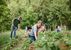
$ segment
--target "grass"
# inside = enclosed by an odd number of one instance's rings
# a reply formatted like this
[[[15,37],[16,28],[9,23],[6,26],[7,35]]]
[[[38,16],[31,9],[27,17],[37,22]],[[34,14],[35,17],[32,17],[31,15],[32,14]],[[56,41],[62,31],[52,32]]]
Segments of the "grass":
[[[0,46],[2,46],[6,44],[10,41],[10,37],[9,33],[11,32],[5,32],[1,34],[0,35]]]
[[[21,39],[21,35],[24,35],[24,30],[19,30],[19,31],[17,31],[17,39],[12,39],[10,38],[10,33],[11,31],[3,32],[0,34],[0,49],[3,49],[3,48],[10,48],[11,47],[11,45],[14,45],[14,43],[16,44],[16,43],[18,43],[18,42]],[[4,49],[4,50],[6,50],[6,49]],[[8,50],[8,49],[7,50]]]
[[[21,50],[19,49],[24,50],[25,46],[27,50],[28,47],[29,45],[29,39],[28,41],[26,37],[25,41],[20,39],[24,37],[21,36],[24,36],[24,30],[18,30],[17,33],[17,38],[15,39],[10,39],[10,33],[11,31],[4,32],[0,34],[0,50]],[[54,36],[54,32],[46,31],[46,33],[41,33],[39,34],[39,38],[38,39],[42,40],[40,42],[41,46],[45,40],[43,39],[39,39],[43,37],[43,35],[49,35],[52,37]],[[36,46],[38,47],[34,49],[39,50],[46,50],[46,48],[44,47],[40,48],[40,46],[39,48],[37,44]],[[65,34],[71,33],[71,31],[65,31],[63,32],[64,34],[67,33]],[[59,35],[54,37],[58,37],[59,36],[60,38],[59,34],[57,34]],[[35,43],[39,44],[40,43],[35,42]],[[57,35],[56,32],[55,34]],[[47,33],[48,33],[49,34],[47,34]],[[52,38],[52,39],[53,39],[54,38]]]

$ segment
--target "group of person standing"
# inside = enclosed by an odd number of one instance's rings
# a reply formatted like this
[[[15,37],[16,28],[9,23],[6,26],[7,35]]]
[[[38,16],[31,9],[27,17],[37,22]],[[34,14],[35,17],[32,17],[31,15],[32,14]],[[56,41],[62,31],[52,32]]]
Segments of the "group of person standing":
[[[38,21],[37,22],[37,23],[32,26],[32,27],[28,25],[28,27],[27,25],[25,32],[26,30],[26,33],[30,39],[31,42],[29,43],[33,43],[32,42],[37,40],[38,36],[39,31],[40,32],[44,32],[46,29],[45,24],[40,20]],[[16,37],[16,32],[18,28],[18,26],[22,21],[22,17],[17,17],[19,18],[15,18],[12,22],[12,26],[11,29],[12,27],[11,31],[11,35],[10,35],[12,39],[13,35],[14,34],[15,39]],[[56,28],[57,33],[58,32],[62,31],[61,30],[61,29],[58,25]]]

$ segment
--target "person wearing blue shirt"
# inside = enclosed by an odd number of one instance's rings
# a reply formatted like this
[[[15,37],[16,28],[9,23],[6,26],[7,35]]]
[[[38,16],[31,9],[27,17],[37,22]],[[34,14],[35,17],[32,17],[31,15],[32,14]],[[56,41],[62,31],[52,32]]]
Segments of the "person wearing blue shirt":
[[[30,39],[31,43],[36,40],[37,40],[38,34],[38,32],[42,25],[42,21],[41,20],[39,21],[33,26],[32,27],[31,32],[28,34]]]

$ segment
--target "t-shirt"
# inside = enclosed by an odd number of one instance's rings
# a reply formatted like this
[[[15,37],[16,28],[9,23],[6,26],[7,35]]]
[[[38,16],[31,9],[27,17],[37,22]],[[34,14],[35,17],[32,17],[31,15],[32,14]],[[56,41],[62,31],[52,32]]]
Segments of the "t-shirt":
[[[36,33],[38,30],[35,24],[32,28],[31,33],[28,34],[31,36],[35,36],[34,33]]]
[[[13,26],[18,27],[18,24],[21,22],[17,19],[14,19],[13,24]]]

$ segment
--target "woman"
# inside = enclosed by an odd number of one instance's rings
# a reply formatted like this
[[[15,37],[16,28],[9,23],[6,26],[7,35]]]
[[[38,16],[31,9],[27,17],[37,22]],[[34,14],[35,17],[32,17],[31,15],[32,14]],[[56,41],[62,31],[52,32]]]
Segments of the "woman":
[[[37,40],[38,34],[38,32],[42,25],[42,21],[41,20],[37,22],[32,28],[30,34],[29,32],[29,37],[31,42],[29,43],[35,42],[33,41]]]

